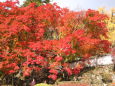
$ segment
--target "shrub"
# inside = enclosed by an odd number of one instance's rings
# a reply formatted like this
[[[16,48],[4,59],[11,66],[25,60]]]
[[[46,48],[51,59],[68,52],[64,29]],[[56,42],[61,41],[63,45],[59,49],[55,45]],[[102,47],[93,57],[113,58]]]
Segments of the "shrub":
[[[0,60],[0,71],[5,75],[15,74],[20,74],[21,77],[27,77],[31,76],[33,72],[35,73],[39,72],[43,69],[44,69],[48,70],[47,77],[55,81],[58,78],[63,77],[63,73],[66,76],[70,76],[76,74],[78,74],[80,71],[84,66],[84,64],[78,64],[73,68],[71,68],[69,64],[70,62],[79,60],[79,59],[83,61],[90,58],[92,56],[100,54],[109,53],[110,49],[110,42],[106,40],[103,40],[102,37],[103,37],[107,38],[107,34],[108,30],[106,27],[106,24],[104,20],[108,18],[107,16],[103,14],[99,14],[99,12],[94,10],[89,10],[82,12],[76,12],[63,8],[61,8],[55,4],[49,4],[43,5],[36,7],[36,3],[32,3],[26,7],[18,7],[15,2],[8,1],[6,2],[0,2]]]

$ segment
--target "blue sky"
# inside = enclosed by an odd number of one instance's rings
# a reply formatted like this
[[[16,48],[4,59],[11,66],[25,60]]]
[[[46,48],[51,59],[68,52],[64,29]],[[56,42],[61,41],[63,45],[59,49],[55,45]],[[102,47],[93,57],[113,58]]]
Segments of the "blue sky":
[[[66,7],[72,10],[81,10],[90,9],[88,8],[93,9],[97,9],[101,7],[103,7],[108,8],[106,9],[113,8],[114,7],[115,9],[115,0],[51,0],[52,3],[55,2],[60,6],[62,7]],[[24,0],[19,0],[21,3],[22,5],[23,1],[26,1]],[[6,1],[4,0],[0,0],[1,1]]]
[[[68,7],[73,10],[80,9],[90,9],[88,8],[94,9],[98,9],[100,7],[110,8],[114,7],[115,9],[115,0],[53,0],[55,1],[62,7]]]

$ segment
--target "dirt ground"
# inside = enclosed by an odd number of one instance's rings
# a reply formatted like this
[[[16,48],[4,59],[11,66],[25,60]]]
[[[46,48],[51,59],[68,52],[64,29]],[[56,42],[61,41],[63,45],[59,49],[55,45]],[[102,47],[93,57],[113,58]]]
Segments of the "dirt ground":
[[[79,76],[76,76],[76,81],[72,82],[74,81],[72,81],[58,82],[58,86],[67,86],[63,84],[66,83],[72,83],[83,84],[87,84],[89,86],[115,86],[115,72],[113,70],[113,65],[107,65],[105,66],[101,66],[89,68],[87,68],[87,70],[84,69]],[[59,85],[62,84],[64,85]],[[77,86],[79,85],[74,85]]]

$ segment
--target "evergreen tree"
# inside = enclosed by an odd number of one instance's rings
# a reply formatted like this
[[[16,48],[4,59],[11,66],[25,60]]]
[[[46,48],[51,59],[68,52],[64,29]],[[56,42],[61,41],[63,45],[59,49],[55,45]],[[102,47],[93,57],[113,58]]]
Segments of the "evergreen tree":
[[[24,4],[23,5],[23,6],[27,6],[31,3],[36,3],[38,7],[39,6],[42,5],[44,3],[49,3],[51,1],[49,0],[26,0]]]

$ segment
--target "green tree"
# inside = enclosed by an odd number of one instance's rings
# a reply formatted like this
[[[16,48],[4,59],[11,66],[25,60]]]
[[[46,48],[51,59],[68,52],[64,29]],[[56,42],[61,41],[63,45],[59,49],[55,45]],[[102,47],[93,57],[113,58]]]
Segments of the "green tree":
[[[23,5],[23,6],[27,6],[31,3],[36,3],[38,7],[39,6],[42,5],[44,3],[49,3],[51,1],[49,0],[26,0],[24,4]]]

